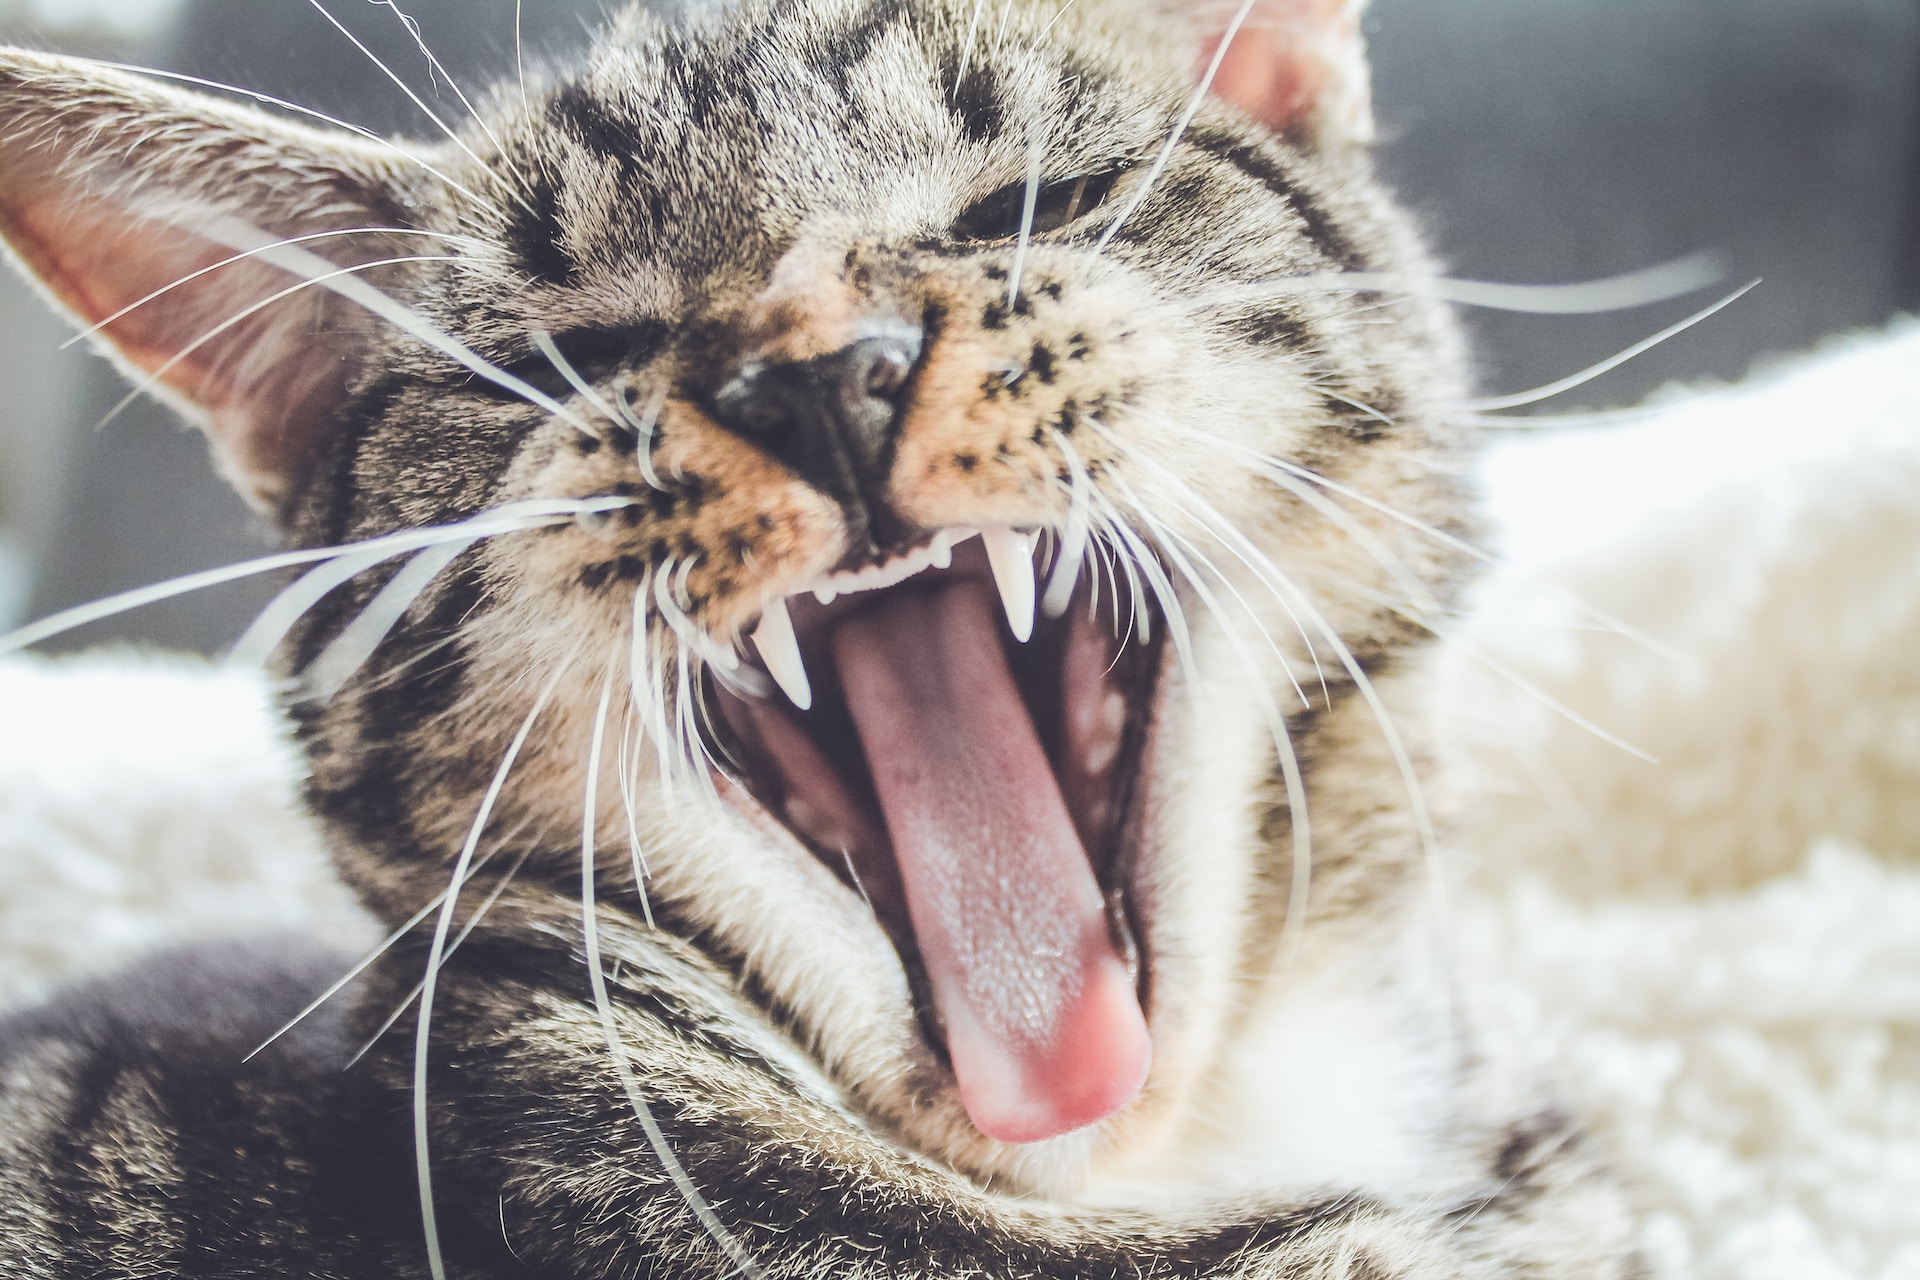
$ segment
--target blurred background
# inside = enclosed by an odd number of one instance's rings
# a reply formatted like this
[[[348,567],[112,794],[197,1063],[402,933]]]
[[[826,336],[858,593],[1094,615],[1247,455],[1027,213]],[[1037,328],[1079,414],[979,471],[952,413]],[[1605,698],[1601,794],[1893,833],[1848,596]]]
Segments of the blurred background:
[[[1453,274],[1480,279],[1559,283],[1616,274],[1706,249],[1719,252],[1735,280],[1764,277],[1762,287],[1714,320],[1537,412],[1557,413],[1630,404],[1669,382],[1736,378],[1756,364],[1920,306],[1920,3],[1888,0],[1373,0],[1369,25],[1385,173],[1423,220]],[[210,472],[203,443],[155,405],[141,401],[96,430],[125,392],[117,374],[82,348],[61,349],[69,333],[17,278],[0,271],[0,629],[81,601],[258,553],[271,544],[265,530]],[[428,136],[432,125],[305,0],[0,0],[0,39],[216,78],[302,103],[372,128]],[[1472,312],[1483,390],[1518,391],[1581,369],[1701,306],[1698,297],[1622,314],[1561,319]],[[126,639],[212,654],[231,642],[275,587],[256,580],[157,605],[64,637],[52,649]],[[475,85],[512,72],[516,0],[410,0],[402,7],[458,82]],[[390,7],[375,0],[326,0],[334,14],[426,97],[457,111]],[[521,0],[527,54],[563,56],[583,46],[602,0]]]

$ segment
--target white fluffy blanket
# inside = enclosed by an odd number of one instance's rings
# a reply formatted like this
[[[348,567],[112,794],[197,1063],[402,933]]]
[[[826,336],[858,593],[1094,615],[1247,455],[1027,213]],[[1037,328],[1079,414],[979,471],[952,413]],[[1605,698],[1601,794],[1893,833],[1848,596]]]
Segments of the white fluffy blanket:
[[[1454,936],[1498,1035],[1549,1073],[1594,1123],[1641,1200],[1644,1249],[1658,1276],[1772,1280],[1920,1280],[1920,326],[1845,345],[1728,390],[1672,397],[1625,427],[1522,439],[1494,450],[1486,474],[1504,555],[1448,649],[1444,712],[1466,731],[1455,765],[1467,784]],[[114,966],[166,940],[293,926],[359,944],[371,929],[336,884],[291,796],[296,767],[257,680],[180,660],[117,654],[64,662],[0,660],[0,1005],[37,996],[63,976]]]

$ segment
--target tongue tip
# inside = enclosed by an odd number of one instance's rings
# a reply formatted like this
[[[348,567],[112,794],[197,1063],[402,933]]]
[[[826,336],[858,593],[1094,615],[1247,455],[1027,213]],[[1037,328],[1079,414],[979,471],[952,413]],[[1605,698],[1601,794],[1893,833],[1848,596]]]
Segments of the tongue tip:
[[[1053,1043],[1042,1050],[1008,1053],[1005,1046],[950,1041],[962,1102],[977,1129],[988,1138],[1015,1144],[1028,1144],[1058,1137],[1106,1119],[1128,1105],[1141,1092],[1151,1065],[1152,1043],[1141,1009],[1118,964],[1100,975],[1062,1024]]]

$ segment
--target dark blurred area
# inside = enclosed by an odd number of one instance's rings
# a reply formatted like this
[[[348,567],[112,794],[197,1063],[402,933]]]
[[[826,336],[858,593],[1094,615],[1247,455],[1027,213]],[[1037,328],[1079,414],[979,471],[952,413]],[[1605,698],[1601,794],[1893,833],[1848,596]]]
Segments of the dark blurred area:
[[[1732,282],[1764,276],[1763,286],[1723,314],[1540,412],[1627,405],[1668,382],[1736,378],[1757,362],[1920,305],[1920,6],[1901,0],[1374,0],[1370,28],[1384,167],[1456,276],[1560,283],[1616,274],[1707,249],[1722,254]],[[93,431],[125,389],[105,363],[74,351],[57,361],[58,330],[24,315],[28,291],[10,283],[0,298],[0,386],[26,378],[25,393],[0,396],[0,462],[15,470],[0,500],[0,551],[11,545],[27,618],[181,573],[261,553],[268,534],[211,474],[203,443],[146,401]],[[50,26],[34,36],[33,3],[14,16],[9,37],[48,47],[70,46],[262,90],[376,129],[428,137],[434,128],[404,94],[305,0],[172,0],[179,10],[153,36],[102,50]],[[1568,318],[1471,313],[1485,390],[1504,393],[1547,382],[1598,360],[1702,305],[1701,296],[1628,313]],[[57,649],[124,639],[213,653],[230,643],[275,585],[257,580],[150,607],[63,638]],[[402,5],[452,76],[468,91],[514,72],[515,0],[413,0]],[[363,0],[330,0],[337,17],[449,120],[461,109],[388,6]],[[602,11],[598,0],[523,0],[524,41],[529,58],[578,50]],[[11,622],[5,583],[0,581],[0,626]]]

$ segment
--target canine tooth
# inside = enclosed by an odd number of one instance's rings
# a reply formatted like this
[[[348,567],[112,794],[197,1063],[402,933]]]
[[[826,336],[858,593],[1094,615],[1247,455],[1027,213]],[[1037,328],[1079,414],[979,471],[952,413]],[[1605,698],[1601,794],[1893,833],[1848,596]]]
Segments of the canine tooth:
[[[985,530],[982,535],[995,581],[1002,599],[1010,627],[1017,640],[1024,642],[1031,638],[1034,623],[1036,589],[1030,537],[1004,527]]]
[[[835,588],[822,584],[812,589],[816,599],[822,605],[832,604],[837,597],[839,593]]]
[[[753,640],[771,676],[797,708],[804,711],[810,709],[812,697],[810,685],[785,600],[777,599],[767,605],[753,635]]]
[[[930,549],[930,562],[933,567],[943,570],[951,568],[953,557],[954,536],[951,531],[942,531],[936,537]]]

